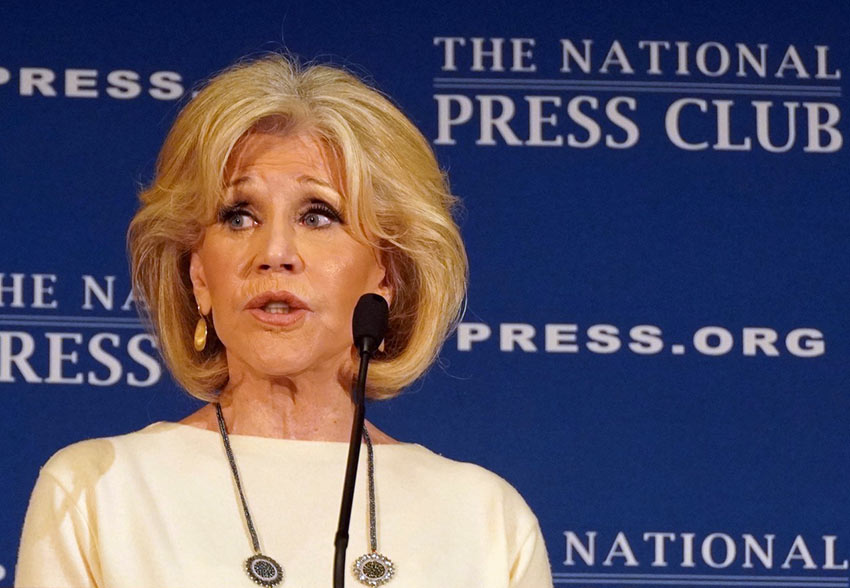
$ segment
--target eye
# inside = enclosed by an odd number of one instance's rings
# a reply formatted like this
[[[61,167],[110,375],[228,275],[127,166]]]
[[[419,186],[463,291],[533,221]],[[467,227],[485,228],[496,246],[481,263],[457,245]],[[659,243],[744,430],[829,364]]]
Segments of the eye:
[[[228,220],[228,227],[235,229],[240,229],[251,225],[253,221],[253,217],[249,213],[245,212],[238,212],[231,214]]]
[[[300,221],[303,225],[312,228],[323,228],[329,226],[334,223],[342,223],[341,218],[338,212],[332,207],[326,203],[321,201],[313,201],[308,208],[302,215]]]
[[[256,220],[251,213],[238,205],[235,206],[227,207],[221,210],[218,215],[219,221],[227,227],[233,230],[242,230],[255,224]]]

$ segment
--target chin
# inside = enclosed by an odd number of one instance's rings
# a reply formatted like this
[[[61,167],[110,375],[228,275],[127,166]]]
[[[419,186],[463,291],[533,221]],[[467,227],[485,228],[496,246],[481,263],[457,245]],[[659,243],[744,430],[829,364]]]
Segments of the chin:
[[[300,375],[312,372],[319,373],[326,372],[329,376],[336,377],[341,373],[350,374],[354,372],[350,347],[343,350],[325,350],[319,351],[305,342],[277,341],[264,345],[265,341],[257,341],[263,346],[251,345],[245,353],[238,354],[242,361],[248,365],[253,372],[275,378],[296,377]]]

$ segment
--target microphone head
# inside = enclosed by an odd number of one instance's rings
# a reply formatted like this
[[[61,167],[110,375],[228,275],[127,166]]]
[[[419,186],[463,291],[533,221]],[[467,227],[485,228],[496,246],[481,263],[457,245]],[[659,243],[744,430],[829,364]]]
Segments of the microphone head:
[[[354,310],[352,325],[354,343],[360,353],[367,352],[371,354],[379,347],[387,330],[389,310],[386,300],[378,294],[368,293],[360,297]]]

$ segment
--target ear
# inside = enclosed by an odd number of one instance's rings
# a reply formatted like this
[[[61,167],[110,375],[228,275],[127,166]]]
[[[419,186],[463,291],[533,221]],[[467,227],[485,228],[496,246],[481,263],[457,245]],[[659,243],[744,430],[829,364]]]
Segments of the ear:
[[[200,307],[201,313],[205,316],[210,313],[212,304],[209,290],[202,261],[198,252],[194,251],[191,254],[189,271],[194,293],[195,299]]]
[[[381,254],[378,259],[378,264],[383,276],[375,292],[384,298],[389,306],[391,307],[395,292],[389,270],[387,269],[388,265]]]
[[[384,273],[384,275],[377,289],[376,293],[383,297],[386,300],[388,308],[392,306],[395,290],[391,283],[390,275],[385,266],[382,262],[381,268]],[[384,338],[377,349],[382,353],[386,351],[385,344],[386,346],[386,338]]]
[[[378,289],[377,293],[381,296],[387,301],[387,305],[391,307],[394,295],[394,289],[390,286],[385,278],[381,283]]]

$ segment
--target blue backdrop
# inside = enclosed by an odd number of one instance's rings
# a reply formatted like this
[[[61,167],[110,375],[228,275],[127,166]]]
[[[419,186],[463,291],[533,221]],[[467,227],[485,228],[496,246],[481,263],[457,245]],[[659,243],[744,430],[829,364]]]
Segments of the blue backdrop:
[[[80,439],[125,433],[157,420],[178,420],[198,407],[165,373],[131,303],[124,238],[139,186],[149,180],[159,146],[181,105],[199,82],[244,55],[280,49],[346,66],[387,92],[430,138],[465,207],[460,221],[472,264],[469,303],[464,322],[445,347],[439,365],[400,399],[369,406],[369,417],[392,436],[495,470],[518,488],[540,518],[557,584],[847,587],[850,552],[850,447],[848,389],[850,249],[845,79],[850,73],[850,2],[833,0],[807,5],[792,1],[638,2],[619,1],[506,3],[155,2],[99,7],[40,2],[3,6],[0,21],[0,219],[0,353],[2,509],[0,513],[0,585],[11,586],[20,530],[37,469],[56,449]]]

